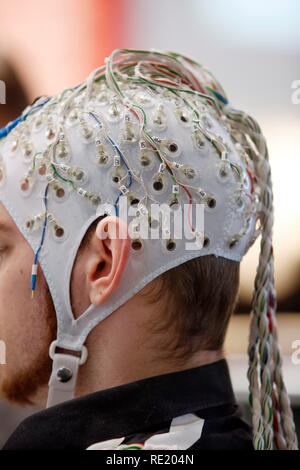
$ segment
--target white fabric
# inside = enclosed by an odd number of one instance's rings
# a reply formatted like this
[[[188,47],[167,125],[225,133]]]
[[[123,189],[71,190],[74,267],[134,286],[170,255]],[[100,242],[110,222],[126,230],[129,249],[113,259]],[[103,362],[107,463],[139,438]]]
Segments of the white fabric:
[[[175,252],[166,253],[162,248],[161,240],[148,240],[142,253],[131,254],[119,288],[102,307],[91,305],[79,319],[74,320],[71,309],[69,293],[70,277],[74,259],[81,241],[88,227],[99,216],[94,207],[74,193],[70,193],[67,202],[58,202],[49,196],[49,211],[55,214],[67,232],[67,236],[63,242],[59,242],[52,237],[50,231],[47,232],[45,244],[40,256],[40,262],[51,292],[58,319],[58,346],[73,349],[80,349],[89,331],[98,323],[158,275],[167,270],[192,258],[209,254],[213,254],[235,260],[240,260],[253,234],[253,224],[245,238],[235,247],[230,250],[227,245],[228,239],[240,229],[243,219],[243,214],[239,213],[231,200],[237,185],[233,184],[232,177],[229,183],[220,183],[216,176],[216,168],[219,158],[214,150],[208,146],[200,160],[199,152],[193,149],[188,131],[183,128],[179,130],[175,125],[163,132],[170,136],[174,134],[185,150],[181,161],[200,167],[202,186],[217,196],[217,206],[214,211],[206,212],[204,222],[205,230],[210,236],[210,246],[206,249],[186,251],[183,241]],[[10,136],[0,148],[6,167],[6,183],[0,189],[0,200],[5,206],[21,231],[35,251],[39,244],[41,232],[29,233],[24,229],[24,222],[27,217],[44,211],[43,200],[45,181],[38,181],[29,198],[23,197],[18,189],[19,183],[27,168],[18,150],[15,156],[10,150],[14,137]],[[72,145],[72,163],[89,171],[89,183],[87,187],[100,190],[106,201],[112,204],[117,189],[111,185],[106,175],[96,170],[92,160],[93,145],[84,143],[76,128],[72,127],[67,130],[67,138]],[[216,132],[222,135],[232,148],[231,159],[241,163],[231,141],[225,131],[215,122]],[[36,151],[46,149],[43,131],[32,133]],[[138,148],[134,143],[130,151],[130,161],[134,161]],[[120,129],[116,125],[110,129],[112,134],[118,136]],[[170,121],[172,116],[170,109]]]
[[[49,392],[48,396],[47,407],[56,405],[65,401],[70,400],[74,398],[74,393],[76,382],[80,358],[72,355],[66,354],[60,354],[58,353],[54,355],[52,374],[49,383]],[[72,371],[72,376],[70,380],[64,383],[60,381],[57,375],[58,370],[62,368],[66,368]]]
[[[236,246],[229,248],[229,240],[240,231],[245,223],[245,213],[236,206],[235,195],[240,186],[232,171],[225,183],[217,177],[220,156],[207,139],[204,149],[195,148],[191,135],[191,127],[179,123],[174,110],[174,102],[160,96],[152,99],[152,103],[146,110],[149,122],[148,127],[152,135],[175,140],[182,151],[174,160],[200,170],[195,184],[215,196],[218,205],[213,209],[204,209],[204,230],[211,240],[208,248],[186,250],[185,240],[176,240],[177,245],[175,251],[169,252],[164,248],[161,240],[146,240],[141,253],[131,252],[119,287],[102,306],[91,305],[78,319],[74,319],[70,301],[70,280],[73,264],[81,241],[89,226],[106,208],[100,205],[98,209],[64,184],[65,189],[69,194],[65,201],[56,200],[50,187],[48,196],[48,209],[64,228],[66,235],[61,242],[55,239],[48,224],[45,241],[39,260],[50,290],[56,311],[58,324],[57,345],[64,348],[80,351],[88,334],[98,323],[123,304],[149,282],[162,273],[192,258],[212,254],[239,261],[247,250],[254,234],[255,215],[252,216],[248,231]],[[34,232],[27,231],[24,226],[25,219],[44,212],[43,196],[47,182],[44,177],[37,177],[31,194],[26,198],[20,191],[20,180],[32,165],[32,159],[26,161],[19,145],[16,151],[12,150],[13,142],[23,136],[32,142],[34,152],[44,152],[49,144],[45,135],[46,125],[36,129],[36,122],[39,116],[51,116],[57,132],[61,119],[61,106],[53,104],[54,99],[39,111],[31,116],[5,139],[0,142],[0,153],[6,177],[0,187],[0,199],[22,233],[34,250],[38,248],[41,237],[41,229]],[[125,144],[120,137],[125,119],[113,123],[107,118],[109,105],[98,104],[96,97],[89,102],[84,102],[84,90],[74,102],[95,134],[88,142],[82,136],[80,125],[65,119],[64,124],[64,133],[70,149],[70,159],[66,164],[83,168],[88,176],[87,182],[79,185],[85,189],[100,194],[103,203],[114,204],[119,190],[111,182],[112,167],[100,169],[95,163],[95,137],[98,131],[98,126],[88,113],[92,104],[93,110],[105,125],[109,133],[124,151],[128,162],[135,172],[141,174],[141,169],[138,162],[139,143]],[[244,171],[244,192],[249,193],[250,181],[245,168],[245,164],[234,144],[226,127],[206,109],[212,126],[210,132],[220,137],[227,145],[230,161],[237,163]],[[163,101],[167,118],[167,128],[159,131],[150,123],[154,110]],[[152,170],[143,170],[142,177],[148,189],[154,173],[158,171],[159,161]],[[130,190],[143,198],[143,188],[134,180]],[[168,182],[168,190],[161,196],[152,196],[164,203],[169,197],[172,182]],[[111,156],[116,153],[110,144],[105,142]],[[181,200],[188,203],[186,195],[180,187]]]
[[[169,432],[165,433],[155,434],[145,441],[143,448],[143,450],[188,450],[194,443],[200,439],[204,424],[204,420],[193,414],[187,414],[175,418],[172,420]],[[134,443],[128,444],[122,444],[124,437],[112,439],[96,443],[88,447],[87,450],[121,450],[130,445],[134,445]]]

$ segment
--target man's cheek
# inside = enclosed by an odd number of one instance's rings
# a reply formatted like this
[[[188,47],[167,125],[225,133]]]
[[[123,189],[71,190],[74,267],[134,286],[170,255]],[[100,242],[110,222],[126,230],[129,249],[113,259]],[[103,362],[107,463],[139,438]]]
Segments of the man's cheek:
[[[26,309],[30,307],[30,299],[31,301],[30,292],[30,269],[20,263],[16,265],[12,265],[7,271],[6,284],[6,291],[5,295],[10,299],[9,301],[10,307],[16,309],[20,308],[25,314]]]
[[[1,277],[0,278],[0,287],[1,285],[0,292],[0,340],[8,341],[7,340],[7,326],[10,320],[11,310],[11,301],[10,296],[7,295],[7,287],[4,283]]]

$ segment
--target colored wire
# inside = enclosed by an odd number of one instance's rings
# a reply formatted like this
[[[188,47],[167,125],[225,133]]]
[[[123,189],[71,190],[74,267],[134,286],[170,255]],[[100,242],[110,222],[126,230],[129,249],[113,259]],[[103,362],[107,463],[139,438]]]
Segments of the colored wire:
[[[37,276],[38,262],[39,256],[44,243],[47,225],[48,217],[47,219],[48,198],[48,194],[49,184],[46,185],[43,201],[44,199],[45,213],[42,234],[40,244],[35,254],[32,268],[31,285],[31,297],[33,298],[35,293],[36,287]]]
[[[46,101],[42,103],[31,108],[27,113],[16,118],[16,119],[9,123],[7,125],[0,129],[0,140],[8,136],[9,134],[19,123],[24,121],[30,114],[46,104],[49,99],[46,100]]]
[[[120,157],[120,158],[124,164],[127,170],[127,174],[129,182],[128,185],[128,189],[132,184],[132,172],[127,163],[125,157],[116,142],[110,137],[108,133],[104,133],[107,139],[114,148]],[[116,216],[118,217],[119,215],[119,209],[118,205],[120,196],[124,193],[120,191],[116,199],[114,204]],[[96,120],[96,121],[100,128],[101,129],[103,129],[103,124],[95,113],[91,112],[88,113]]]

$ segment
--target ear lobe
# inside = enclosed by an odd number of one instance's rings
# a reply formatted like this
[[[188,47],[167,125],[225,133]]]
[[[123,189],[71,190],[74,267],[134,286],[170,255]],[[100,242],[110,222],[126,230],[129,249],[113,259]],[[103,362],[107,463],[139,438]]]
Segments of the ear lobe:
[[[128,258],[130,243],[126,224],[120,218],[109,216],[101,220],[98,224],[94,235],[93,252],[88,273],[87,272],[90,299],[91,303],[95,305],[103,304],[113,293],[117,288],[125,268]]]

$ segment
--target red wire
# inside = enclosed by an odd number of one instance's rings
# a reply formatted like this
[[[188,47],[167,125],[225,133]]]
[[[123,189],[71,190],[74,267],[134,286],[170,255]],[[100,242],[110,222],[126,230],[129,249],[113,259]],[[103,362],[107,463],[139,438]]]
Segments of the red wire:
[[[173,73],[172,72],[165,64],[157,62],[147,62],[149,63],[157,70],[161,69],[165,69],[162,71],[167,75],[173,78],[177,78],[177,75]],[[137,65],[138,61],[132,61],[134,62],[129,62],[121,64],[120,63],[118,67],[121,71],[122,69],[123,68],[127,68],[128,66],[132,66]],[[195,88],[186,77],[182,76],[184,77],[180,77],[181,81],[186,85],[190,86],[190,88],[195,90]],[[198,91],[205,93],[205,91],[202,87],[198,80],[192,72],[190,72],[193,78],[197,84],[198,86]],[[174,85],[174,83],[172,82],[164,81],[161,79],[153,79],[154,81],[162,83]]]
[[[250,179],[251,189],[251,193],[255,192],[254,191],[254,179],[252,174],[248,168],[246,170],[248,175]]]
[[[154,80],[158,83],[161,83],[173,86],[173,87],[175,86],[179,86],[175,83],[167,80],[161,79],[158,79]]]
[[[190,192],[183,184],[179,183],[180,187],[181,185],[187,194],[188,194],[189,198],[188,216],[188,219],[190,227],[192,231],[193,232],[194,232],[194,228],[192,224],[191,216],[192,202],[192,196]]]

